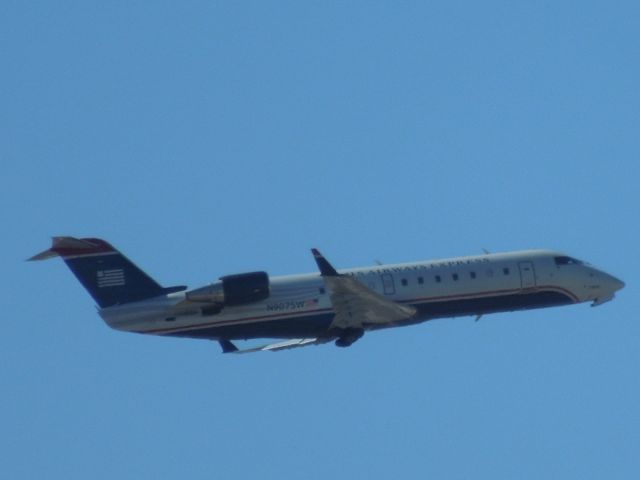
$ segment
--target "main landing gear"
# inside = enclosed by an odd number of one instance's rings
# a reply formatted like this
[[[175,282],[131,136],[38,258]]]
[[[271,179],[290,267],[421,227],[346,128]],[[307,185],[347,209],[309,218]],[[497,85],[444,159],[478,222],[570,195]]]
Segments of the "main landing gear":
[[[339,347],[348,347],[364,335],[364,329],[358,328],[348,328],[341,331],[339,337],[335,340],[335,345]]]

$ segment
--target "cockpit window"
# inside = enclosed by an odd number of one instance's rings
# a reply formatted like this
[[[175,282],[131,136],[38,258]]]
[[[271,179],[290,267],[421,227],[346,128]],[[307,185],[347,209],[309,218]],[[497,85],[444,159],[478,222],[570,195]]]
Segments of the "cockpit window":
[[[558,257],[554,257],[555,264],[559,266],[562,265],[581,265],[584,263],[583,262],[577,259],[567,256],[556,256]]]

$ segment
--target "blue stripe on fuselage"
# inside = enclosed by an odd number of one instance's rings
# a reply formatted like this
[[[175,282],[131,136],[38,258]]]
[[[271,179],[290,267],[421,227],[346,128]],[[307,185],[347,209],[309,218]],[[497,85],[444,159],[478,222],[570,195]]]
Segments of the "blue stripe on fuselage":
[[[248,323],[206,327],[201,329],[194,329],[170,332],[164,335],[193,338],[216,339],[222,338],[227,339],[277,338],[305,338],[316,337],[326,334],[333,319],[334,314],[330,312],[316,315],[307,315],[303,317],[292,317],[259,321]]]
[[[414,305],[418,311],[416,317],[399,323],[369,326],[371,330],[420,323],[432,319],[503,312],[566,305],[576,303],[566,294],[555,291],[539,291],[535,292],[511,294],[498,296],[463,299],[454,299],[443,301],[422,303]],[[182,337],[210,339],[301,338],[319,337],[328,333],[334,314],[330,312],[315,315],[295,316],[222,326],[211,326],[168,332],[163,335]]]

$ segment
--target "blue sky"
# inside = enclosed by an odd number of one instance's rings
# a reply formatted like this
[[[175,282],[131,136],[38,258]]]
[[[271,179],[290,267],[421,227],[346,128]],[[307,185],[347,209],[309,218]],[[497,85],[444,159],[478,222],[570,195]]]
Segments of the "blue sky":
[[[216,478],[220,477],[373,478],[634,478],[640,468],[638,237],[640,8],[633,2],[6,2],[0,6],[0,152],[4,331],[0,341],[0,470],[5,478]],[[628,283],[616,301],[592,310],[588,305],[451,320],[369,334],[348,350],[327,346],[270,354],[223,356],[212,342],[139,336],[110,331],[95,314],[93,302],[59,260],[30,265],[22,260],[47,247],[51,235],[99,236],[108,239],[161,283],[199,286],[226,274],[263,269],[274,275],[315,270],[308,248],[317,246],[339,267],[396,262],[535,247],[561,249],[604,268]]]

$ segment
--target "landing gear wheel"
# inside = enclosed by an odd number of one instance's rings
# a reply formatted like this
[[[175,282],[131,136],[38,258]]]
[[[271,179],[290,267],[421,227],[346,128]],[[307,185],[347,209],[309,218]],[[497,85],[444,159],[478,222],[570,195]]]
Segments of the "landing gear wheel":
[[[348,347],[364,335],[364,330],[357,328],[350,328],[343,330],[339,338],[335,341],[335,345],[339,347]]]

